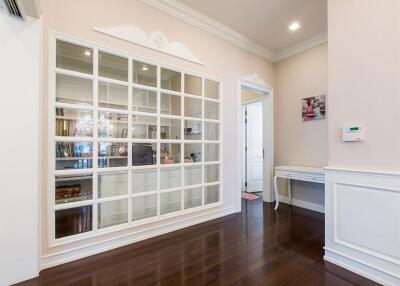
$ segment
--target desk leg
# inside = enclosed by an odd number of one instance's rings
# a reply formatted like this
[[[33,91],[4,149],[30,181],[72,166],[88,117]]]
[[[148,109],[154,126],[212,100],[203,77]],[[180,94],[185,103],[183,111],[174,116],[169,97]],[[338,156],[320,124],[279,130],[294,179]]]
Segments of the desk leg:
[[[277,181],[278,177],[276,174],[274,177],[274,185],[275,201],[275,210],[277,210],[279,205],[279,194]]]
[[[292,199],[291,184],[291,179],[288,179],[288,189],[289,205],[293,204],[292,203]]]

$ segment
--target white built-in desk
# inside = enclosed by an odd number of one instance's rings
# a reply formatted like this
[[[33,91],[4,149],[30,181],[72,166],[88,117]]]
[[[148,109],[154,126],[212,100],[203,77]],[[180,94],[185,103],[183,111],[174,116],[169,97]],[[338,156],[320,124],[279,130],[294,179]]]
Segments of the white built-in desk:
[[[288,189],[289,203],[291,203],[291,180],[296,180],[320,183],[325,184],[325,176],[323,168],[316,167],[294,166],[279,166],[275,168],[274,184],[275,200],[276,200],[275,211],[279,205],[279,194],[277,181],[279,177],[284,178],[289,180],[288,185]]]

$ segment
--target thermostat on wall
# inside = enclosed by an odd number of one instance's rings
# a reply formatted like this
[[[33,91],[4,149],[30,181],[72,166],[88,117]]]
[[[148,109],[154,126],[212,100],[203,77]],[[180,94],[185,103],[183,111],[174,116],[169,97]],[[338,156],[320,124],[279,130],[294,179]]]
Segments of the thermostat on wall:
[[[345,142],[351,142],[362,141],[364,138],[363,133],[363,128],[360,126],[349,126],[351,127],[346,127],[342,128],[342,141]]]

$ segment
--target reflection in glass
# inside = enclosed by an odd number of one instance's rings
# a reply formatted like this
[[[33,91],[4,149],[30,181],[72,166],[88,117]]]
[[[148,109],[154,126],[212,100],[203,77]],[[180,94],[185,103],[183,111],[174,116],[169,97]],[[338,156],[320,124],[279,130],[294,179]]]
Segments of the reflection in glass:
[[[80,104],[93,105],[93,84],[92,80],[57,74],[56,77],[56,101],[59,102],[76,104]]]
[[[174,91],[181,92],[181,73],[163,68],[161,68],[161,88]]]
[[[98,72],[99,76],[113,79],[123,81],[128,81],[128,59],[123,57],[99,51],[99,55]]]
[[[181,96],[175,95],[171,95],[163,93],[161,93],[161,114],[166,114],[180,116],[181,114]]]
[[[157,214],[157,195],[150,195],[146,196],[134,197],[132,200],[132,217],[133,221],[141,220],[142,219],[156,216]]]
[[[207,101],[204,102],[204,108],[205,112],[204,117],[207,119],[211,119],[218,120],[219,118],[219,103],[205,100]]]
[[[110,173],[99,173],[98,178],[98,194],[99,198],[107,197],[116,196],[127,194],[128,190],[128,176],[127,172],[114,172]]]
[[[214,99],[219,99],[219,84],[218,82],[207,79],[205,79],[205,97],[211,98]]]
[[[200,166],[189,166],[191,167],[185,166],[184,171],[184,185],[186,186],[197,185],[202,183],[202,167]]]
[[[56,67],[62,69],[85,73],[89,74],[93,74],[93,49],[85,47],[66,42],[57,39],[56,44]]]
[[[102,142],[99,142],[98,147],[98,168],[115,167],[120,167],[127,166],[127,161],[128,163],[127,156],[128,150],[127,143]]]
[[[92,230],[92,206],[92,205],[55,211],[55,237],[56,239],[77,234],[87,232]]]
[[[185,93],[193,95],[196,95],[201,96],[202,94],[202,79],[199,77],[188,74],[185,74]]]
[[[141,170],[132,170],[132,193],[141,193],[145,192],[156,191],[157,189],[157,169],[145,169]]]
[[[187,140],[201,140],[202,134],[202,123],[201,121],[189,120],[185,120],[184,122],[185,126],[184,131],[184,139]]]
[[[219,161],[219,144],[205,144],[205,151],[204,149],[205,155],[205,162],[215,161]]]
[[[163,164],[176,164],[181,162],[181,144],[175,143],[161,143],[160,146],[160,163]]]
[[[184,99],[184,116],[189,117],[201,118],[202,116],[202,103],[201,99],[198,99],[186,97]]]
[[[185,143],[184,146],[184,163],[194,163],[201,162],[202,160],[202,145],[199,143]]]
[[[162,189],[166,189],[179,188],[181,185],[181,169],[180,167],[178,168],[161,168],[160,171],[160,188]]]
[[[103,138],[127,138],[128,134],[128,114],[122,114],[111,112],[104,112],[98,111],[98,137]]]
[[[132,146],[132,164],[133,166],[146,165],[154,165],[156,164],[157,144],[153,143],[133,143]]]
[[[55,203],[57,204],[88,200],[92,199],[92,193],[93,179],[91,174],[86,175],[59,176],[55,176]]]
[[[133,111],[137,111],[155,113],[157,112],[157,92],[143,89],[135,88],[133,88],[133,96],[132,109]]]
[[[128,222],[128,202],[127,198],[122,200],[111,201],[100,203],[98,205],[98,228],[102,228],[111,226],[121,224]]]
[[[209,122],[205,122],[204,130],[205,134],[205,140],[219,140],[219,123]]]
[[[148,64],[137,61],[133,61],[133,82],[137,84],[155,87],[157,86],[157,67],[153,65]]]
[[[214,203],[219,201],[219,185],[212,185],[214,186],[209,186],[205,187],[204,196],[205,194],[205,204],[209,204]]]
[[[56,136],[79,137],[91,137],[93,134],[93,120],[92,111],[74,109],[60,108],[56,108]]]
[[[126,86],[118,85],[110,83],[103,82],[99,82],[98,87],[98,103],[99,107],[111,108],[116,109],[121,109],[128,110],[128,87]]]
[[[202,188],[200,187],[196,187],[198,188],[186,189],[184,191],[184,208],[187,209],[188,209],[203,205],[202,204]]]
[[[160,138],[161,139],[174,139],[176,140],[181,139],[181,121],[182,120],[178,119],[161,118]]]
[[[75,169],[85,169],[93,167],[92,163],[93,153],[93,147],[92,143],[88,142],[55,142],[56,162],[56,170]]]
[[[160,200],[161,214],[163,214],[175,212],[181,210],[181,191],[172,191],[174,192],[161,193],[160,196]]]
[[[157,139],[157,119],[156,117],[152,117],[137,115],[133,115],[132,118],[132,138],[139,139]]]
[[[211,165],[205,165],[205,183],[210,183],[219,181],[219,165],[217,164],[213,164]]]

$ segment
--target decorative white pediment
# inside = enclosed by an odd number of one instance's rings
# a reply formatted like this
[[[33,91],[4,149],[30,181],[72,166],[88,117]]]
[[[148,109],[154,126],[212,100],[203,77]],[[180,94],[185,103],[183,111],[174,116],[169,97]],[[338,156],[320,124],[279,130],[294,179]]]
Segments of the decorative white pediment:
[[[133,25],[122,25],[118,26],[105,28],[95,27],[94,30],[101,33],[120,39],[145,47],[164,53],[189,61],[202,65],[204,65],[192,52],[189,48],[184,45],[183,43],[175,41],[169,41],[167,37],[163,33],[159,31],[153,31],[149,35],[143,30],[137,26]]]
[[[249,74],[244,76],[240,78],[242,82],[246,85],[250,87],[254,87],[257,89],[261,89],[265,91],[269,92],[271,88],[270,87],[257,73],[253,73],[255,74]]]

